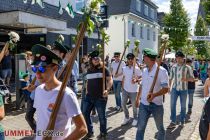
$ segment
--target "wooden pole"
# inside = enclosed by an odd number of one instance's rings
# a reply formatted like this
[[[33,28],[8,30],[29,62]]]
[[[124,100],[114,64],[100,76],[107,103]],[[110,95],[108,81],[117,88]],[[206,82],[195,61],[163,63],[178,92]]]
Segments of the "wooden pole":
[[[105,88],[106,83],[104,82],[106,82],[105,77],[105,47],[104,40],[102,41],[103,55],[103,93],[104,93],[106,86]]]
[[[56,118],[62,101],[64,95],[64,91],[67,85],[68,79],[72,71],[73,65],[75,60],[80,47],[80,45],[82,42],[83,38],[84,38],[87,27],[86,26],[83,22],[80,29],[80,30],[77,36],[77,40],[75,49],[73,50],[72,55],[69,59],[66,66],[66,72],[61,86],[60,90],[56,99],[55,106],[53,107],[53,111],[52,111],[48,125],[46,130],[54,130]],[[50,140],[53,138],[50,136],[46,136],[48,137],[43,137],[43,140]]]
[[[125,54],[127,47],[124,47],[124,50],[120,60],[119,64],[115,73],[115,75],[117,75],[121,64],[122,62],[122,60]]]
[[[164,41],[164,42],[161,48],[160,55],[160,59],[158,63],[158,67],[157,67],[156,71],[152,84],[150,88],[150,93],[153,93],[154,87],[156,83],[159,71],[160,67],[163,57],[165,49],[166,49],[167,41]]]

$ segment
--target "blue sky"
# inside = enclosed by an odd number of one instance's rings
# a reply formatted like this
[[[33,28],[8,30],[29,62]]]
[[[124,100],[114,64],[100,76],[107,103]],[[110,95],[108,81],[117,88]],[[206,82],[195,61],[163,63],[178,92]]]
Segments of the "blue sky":
[[[194,28],[195,23],[196,23],[197,14],[199,5],[199,1],[201,0],[182,0],[183,5],[185,9],[189,15],[189,16],[191,20],[191,28]],[[158,10],[160,12],[164,12],[168,13],[170,10],[170,0],[151,0],[159,7]]]

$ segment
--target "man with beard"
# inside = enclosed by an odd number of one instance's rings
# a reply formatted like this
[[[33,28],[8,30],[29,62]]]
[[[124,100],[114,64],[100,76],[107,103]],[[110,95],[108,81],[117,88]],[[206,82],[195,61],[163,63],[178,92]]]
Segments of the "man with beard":
[[[112,87],[112,83],[113,83],[111,75],[107,68],[105,68],[105,83],[103,83],[103,63],[101,62],[101,58],[99,57],[99,53],[98,51],[94,51],[89,55],[90,57],[90,61],[89,65],[90,65],[89,69],[88,69],[86,77],[87,77],[87,91],[86,96],[83,103],[83,113],[85,117],[86,122],[88,129],[88,133],[85,138],[82,139],[85,140],[94,137],[93,126],[92,121],[90,117],[91,112],[94,106],[96,109],[98,114],[100,125],[100,133],[99,137],[103,139],[105,139],[107,135],[107,127],[106,108],[108,96],[108,93],[111,87]],[[103,91],[103,84],[105,84],[105,91]]]

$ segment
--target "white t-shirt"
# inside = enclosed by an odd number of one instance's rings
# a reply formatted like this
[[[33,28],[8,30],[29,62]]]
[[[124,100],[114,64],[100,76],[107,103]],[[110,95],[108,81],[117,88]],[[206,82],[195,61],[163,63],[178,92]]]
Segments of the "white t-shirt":
[[[122,86],[124,86],[124,90],[126,90],[128,92],[134,92],[132,93],[138,92],[138,87],[140,86],[136,83],[134,84],[132,83],[133,75],[133,65],[130,69],[127,65],[126,67],[123,67],[123,76],[125,77],[124,81],[124,85]],[[135,67],[135,76],[136,76],[140,77],[142,74],[141,70],[137,67]]]
[[[141,103],[145,105],[149,105],[149,102],[147,100],[147,96],[150,90],[151,86],[153,82],[154,77],[156,72],[157,66],[157,62],[153,67],[151,71],[149,72],[147,68],[144,68],[142,75],[142,80],[141,84],[142,86]],[[169,77],[166,69],[162,67],[160,67],[156,83],[154,88],[153,93],[157,92],[163,87],[168,87],[169,85]],[[162,105],[163,101],[163,96],[157,96],[159,97],[155,97],[152,102],[156,104],[157,105]]]
[[[123,75],[119,76],[116,78],[114,76],[117,70],[117,68],[119,64],[119,62],[113,61],[111,64],[113,79],[113,80],[118,81],[122,81]],[[122,68],[126,66],[125,62],[123,61],[122,61],[119,68],[118,73],[118,74],[122,73]]]
[[[61,85],[50,91],[46,91],[44,88],[46,84],[41,84],[43,85],[38,86],[35,91],[34,108],[36,108],[37,118],[37,127],[36,140],[42,140],[42,136],[40,134],[45,130],[46,130],[49,120],[52,110],[54,104],[56,100]],[[52,137],[52,140],[62,140],[66,138],[71,132],[71,125],[72,117],[79,115],[81,112],[76,96],[70,88],[66,87],[62,102],[56,119],[54,132],[59,132],[63,133],[63,136],[57,137]]]

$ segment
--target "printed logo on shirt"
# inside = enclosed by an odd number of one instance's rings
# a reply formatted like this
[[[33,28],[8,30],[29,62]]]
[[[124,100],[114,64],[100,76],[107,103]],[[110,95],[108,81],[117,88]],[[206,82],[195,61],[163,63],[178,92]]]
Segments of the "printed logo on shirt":
[[[52,112],[53,109],[55,104],[54,103],[50,103],[48,106],[47,110],[50,112]]]

